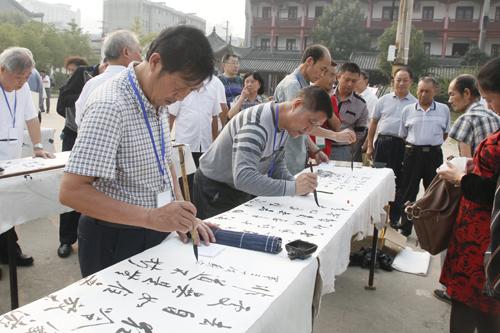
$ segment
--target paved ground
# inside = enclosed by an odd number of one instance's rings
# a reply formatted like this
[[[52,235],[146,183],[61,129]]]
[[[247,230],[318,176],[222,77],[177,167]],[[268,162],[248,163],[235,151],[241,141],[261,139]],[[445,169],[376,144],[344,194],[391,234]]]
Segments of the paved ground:
[[[447,332],[450,309],[448,305],[437,300],[432,295],[433,290],[437,287],[440,270],[440,261],[438,256],[432,258],[428,276],[423,277],[397,272],[377,271],[375,278],[376,291],[367,291],[363,288],[367,284],[368,270],[352,267],[336,279],[336,292],[323,298],[321,311],[313,333],[354,333],[363,332],[380,333],[385,332],[420,333],[430,333]],[[64,287],[80,278],[79,268],[76,253],[65,259],[59,258],[56,253],[58,242],[58,216],[51,216],[18,226],[17,230],[23,250],[35,257],[35,266],[18,270],[19,277],[20,305],[26,304]],[[10,310],[9,290],[7,274],[9,269],[4,265],[0,265],[4,274],[3,278],[0,282],[0,314]],[[48,115],[44,114],[42,126],[57,128],[56,145],[60,148],[59,134],[63,124],[62,118],[53,111]],[[455,151],[454,146],[447,141],[445,149],[445,156]],[[409,240],[410,245],[415,245],[415,240],[412,236]],[[55,100],[52,105],[55,110]]]

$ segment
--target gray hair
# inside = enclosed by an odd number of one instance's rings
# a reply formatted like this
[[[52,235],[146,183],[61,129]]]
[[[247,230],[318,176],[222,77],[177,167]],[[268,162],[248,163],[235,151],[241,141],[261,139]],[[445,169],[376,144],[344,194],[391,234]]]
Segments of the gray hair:
[[[21,73],[27,70],[27,69],[31,70],[35,65],[32,52],[29,49],[21,47],[11,47],[4,50],[0,55],[0,67],[3,67],[10,72],[17,73]]]
[[[140,49],[140,45],[137,36],[133,32],[126,30],[117,30],[107,35],[104,40],[101,51],[101,55],[103,59],[110,60],[114,60],[119,58],[124,48],[135,49]]]

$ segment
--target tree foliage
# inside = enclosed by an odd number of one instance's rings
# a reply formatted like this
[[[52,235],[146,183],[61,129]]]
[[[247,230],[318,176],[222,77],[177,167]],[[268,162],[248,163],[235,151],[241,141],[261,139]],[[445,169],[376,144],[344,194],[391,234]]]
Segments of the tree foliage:
[[[322,15],[318,20],[317,24],[312,33],[314,42],[323,44],[329,48],[333,54],[331,55],[336,59],[348,59],[353,51],[365,51],[369,49],[370,42],[368,34],[364,26],[364,16],[360,9],[360,5],[358,0],[335,0],[332,5],[325,8]]]
[[[0,15],[0,52],[9,47],[14,46],[26,47],[32,51],[38,69],[61,68],[67,56],[76,55],[82,56],[93,62],[98,60],[98,56],[91,49],[89,36],[83,33],[81,29],[73,22],[68,24],[68,28],[62,31],[56,29],[53,25],[32,21],[25,18],[20,15],[10,14],[6,15]]]
[[[426,54],[424,46],[424,39],[423,32],[412,26],[411,32],[408,65],[417,77],[425,73],[430,66],[431,65],[429,56]],[[378,38],[378,44],[380,52],[379,55],[379,68],[391,77],[392,64],[387,61],[388,49],[389,45],[395,45],[397,24],[395,21],[391,27],[386,29],[382,35]]]
[[[478,44],[473,44],[466,53],[462,62],[462,65],[467,66],[481,66],[486,63],[489,59],[488,55],[484,52],[479,49],[477,45]]]

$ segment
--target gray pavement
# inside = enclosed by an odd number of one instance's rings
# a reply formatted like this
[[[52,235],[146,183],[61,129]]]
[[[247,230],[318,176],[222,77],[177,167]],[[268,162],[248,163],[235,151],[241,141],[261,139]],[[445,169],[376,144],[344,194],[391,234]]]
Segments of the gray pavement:
[[[440,262],[439,255],[431,258],[429,274],[425,277],[402,273],[397,271],[389,272],[378,270],[375,276],[376,291],[368,291],[364,289],[368,278],[368,270],[355,267],[350,268],[336,280],[336,292],[323,297],[321,311],[313,333],[352,333],[365,332],[380,333],[385,332],[428,333],[448,332],[450,306],[435,299],[432,295],[433,290],[439,286]],[[55,254],[58,246],[58,216],[50,216],[26,223],[16,228],[20,239],[20,245],[26,253],[34,256],[35,262],[34,267],[18,269],[20,305],[23,305],[38,299],[64,287],[80,278],[76,245],[73,253],[69,258],[61,259]],[[0,282],[0,314],[10,310],[8,267],[0,264],[4,276]],[[52,104],[53,109],[50,114],[43,114],[42,126],[57,128],[55,140],[57,149],[60,150],[59,132],[64,123],[62,118],[55,113],[56,100]],[[445,145],[445,155],[456,153],[456,147],[448,140]],[[409,240],[410,245],[415,245],[415,239],[413,235]]]

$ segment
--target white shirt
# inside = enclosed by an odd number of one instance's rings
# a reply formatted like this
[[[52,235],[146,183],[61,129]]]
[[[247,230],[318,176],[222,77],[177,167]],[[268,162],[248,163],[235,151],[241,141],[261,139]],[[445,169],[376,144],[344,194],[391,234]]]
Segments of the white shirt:
[[[192,152],[204,152],[208,149],[212,142],[212,118],[218,116],[221,111],[220,104],[226,102],[224,85],[216,76],[212,76],[212,79],[198,91],[193,91],[183,100],[168,106],[168,114],[175,116],[175,139],[176,143],[189,144]]]
[[[367,106],[368,112],[368,119],[371,119],[373,115],[373,112],[378,101],[378,98],[374,92],[372,88],[368,87],[359,95],[365,100]]]
[[[1,88],[0,90],[0,160],[16,159],[21,157],[24,132],[24,123],[38,116],[33,103],[29,86],[26,82],[18,91],[5,92],[4,96]],[[8,103],[6,103],[5,97],[7,97]],[[9,104],[12,114],[9,110]]]
[[[86,82],[78,99],[75,103],[75,122],[79,127],[83,116],[84,110],[85,105],[89,97],[95,89],[124,70],[127,67],[119,65],[109,65],[103,73],[96,76],[92,78]]]
[[[50,88],[51,88],[51,86],[50,77],[48,75],[44,75],[46,76],[42,77],[42,82],[43,86],[45,89]]]

